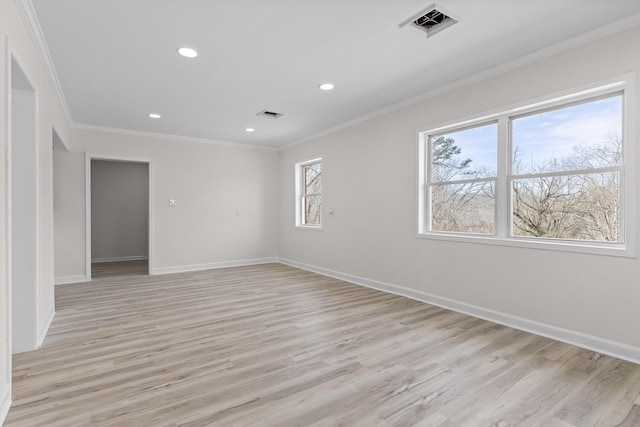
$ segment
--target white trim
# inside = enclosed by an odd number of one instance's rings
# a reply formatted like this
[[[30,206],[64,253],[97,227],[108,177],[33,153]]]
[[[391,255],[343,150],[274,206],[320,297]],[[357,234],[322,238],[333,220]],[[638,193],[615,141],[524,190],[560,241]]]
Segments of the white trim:
[[[136,256],[132,256],[112,257],[96,258],[92,258],[91,262],[94,263],[104,263],[115,262],[126,261],[143,260],[147,260],[149,259],[148,255],[140,255]]]
[[[55,191],[54,178],[54,152],[56,148],[56,138],[58,142],[58,149],[67,152],[68,148],[56,130],[55,126],[52,125],[50,134],[51,138],[49,164],[50,173],[49,178],[49,200],[51,208],[50,237],[51,236],[49,244],[51,268],[51,271],[49,275],[50,284],[52,285],[54,290],[53,294],[51,311],[55,316],[55,287],[56,283],[55,270],[55,227],[56,215],[54,209],[54,195]],[[39,339],[38,346],[42,345],[42,343]],[[48,330],[50,325],[45,328]]]
[[[511,152],[510,123],[507,117],[503,117],[498,120],[497,148],[497,177],[494,202],[494,222],[495,226],[494,235],[500,238],[507,238],[510,234],[509,220],[510,222],[509,205],[510,195],[508,173],[510,169],[511,159]],[[507,144],[500,144],[498,141],[507,141]]]
[[[85,155],[85,271],[86,281],[91,281],[91,265],[92,261],[91,252],[91,160],[106,160],[122,162],[142,163],[148,165],[148,180],[149,184],[148,189],[148,261],[148,274],[153,275],[154,257],[154,251],[153,247],[154,243],[154,186],[153,182],[154,174],[153,160],[146,158],[131,157],[125,156],[95,154],[87,152]],[[134,258],[138,260],[143,258]]]
[[[554,177],[561,177],[579,175],[584,175],[613,172],[620,172],[622,175],[623,165],[612,166],[588,169],[570,169],[555,171],[534,173],[512,174],[506,174],[509,181],[537,178]]]
[[[5,372],[8,384],[5,393],[0,410],[0,426],[8,412],[11,403],[12,381],[12,355],[13,351],[12,322],[12,257],[11,253],[12,237],[12,224],[11,205],[12,193],[11,189],[12,181],[11,156],[12,158],[11,143],[12,120],[11,113],[11,83],[12,47],[8,36],[5,36],[5,128],[5,139],[4,144],[5,156],[5,225],[5,269],[6,309],[5,313],[6,335],[6,343],[7,353],[5,354],[6,360]]]
[[[86,281],[91,281],[91,156],[89,153],[85,153],[85,275]]]
[[[135,157],[127,156],[111,155],[105,154],[100,154],[87,152],[86,155],[90,156],[90,160],[96,160],[115,161],[119,162],[142,163],[149,163],[152,161],[148,158]]]
[[[431,197],[427,193],[428,189],[426,176],[427,170],[426,165],[431,163],[431,150],[427,150],[426,134],[416,131],[416,138],[418,142],[416,148],[416,158],[417,162],[416,173],[416,189],[417,193],[416,220],[417,228],[416,233],[419,234],[426,229],[428,220],[431,216],[431,213],[423,208],[425,205],[430,207],[431,203],[427,204],[427,197]]]
[[[457,234],[441,232],[424,232],[416,234],[416,239],[471,243],[474,244],[484,244],[511,247],[578,253],[633,258],[637,257],[628,244],[625,249],[624,244],[616,244],[612,243],[608,245],[604,242],[594,242],[558,239],[559,240],[536,238],[540,240],[532,240],[525,237],[517,237],[501,238],[494,235],[485,235]]]
[[[640,365],[640,348],[626,344],[540,322],[485,308],[455,300],[382,282],[310,265],[287,259],[279,258],[278,262],[283,264],[324,275],[385,292],[409,298],[471,316],[482,319],[541,336],[635,363]]]
[[[43,344],[44,340],[54,318],[56,313],[54,309],[52,309],[47,317],[47,320],[46,320],[44,325],[40,331],[39,330],[37,341],[37,347],[39,348]]]
[[[324,231],[323,227],[322,226],[302,225],[295,225],[295,227],[296,229],[313,231]]]
[[[214,269],[233,267],[256,265],[279,262],[277,257],[265,257],[267,258],[246,259],[231,261],[224,261],[211,263],[163,267],[157,268],[150,274],[157,275],[177,273],[199,271]]]
[[[150,159],[148,162],[148,207],[149,211],[148,220],[148,274],[152,275],[154,270],[155,250],[154,251],[155,210],[154,204],[155,196],[154,197],[155,187],[154,181],[155,173],[154,162]]]
[[[76,283],[80,283],[88,281],[86,276],[84,275],[73,275],[71,276],[65,276],[55,277],[54,282],[55,285],[59,285]]]
[[[43,67],[44,73],[52,89],[55,97],[68,122],[73,123],[69,108],[52,60],[51,55],[32,3],[30,0],[16,0],[14,1],[34,47],[38,57]]]
[[[35,105],[34,104],[35,114],[34,121],[35,167],[35,206],[36,208],[35,217],[35,287],[36,285],[34,306],[36,321],[36,350],[39,346],[39,337],[37,329],[40,325],[39,306],[41,301],[40,288],[40,280],[43,279],[42,274],[40,248],[41,250],[41,235],[40,231],[41,221],[41,198],[42,198],[40,181],[41,171],[40,125],[40,96],[39,92],[29,76],[25,74],[35,90],[33,94]],[[53,287],[53,253],[51,253],[51,265],[52,273],[47,279],[47,286]],[[51,300],[51,311],[55,304],[55,300]],[[45,322],[45,326],[48,327]]]
[[[626,81],[623,111],[623,145],[624,173],[621,179],[621,184],[626,192],[622,197],[624,205],[620,209],[623,228],[621,231],[625,237],[625,242],[628,252],[636,257],[637,251],[637,243],[636,226],[637,222],[636,209],[636,194],[638,190],[637,172],[636,147],[638,143],[636,131],[638,124],[636,83],[637,79],[636,71],[626,74]],[[633,120],[626,120],[629,118],[633,118]],[[627,183],[633,183],[629,186]]]
[[[442,186],[455,185],[469,183],[475,183],[492,182],[490,181],[497,182],[499,177],[495,176],[489,176],[491,177],[472,178],[447,181],[433,181],[428,177],[427,179],[430,187]]]
[[[8,384],[4,389],[2,393],[2,397],[0,401],[0,426],[4,424],[5,421],[12,403],[11,396],[11,389]]]
[[[131,136],[144,137],[176,141],[180,141],[204,144],[209,144],[241,148],[274,151],[278,151],[278,147],[259,145],[226,141],[197,137],[186,136],[182,135],[145,131],[93,125],[79,124],[72,121],[71,127],[75,129],[103,133],[108,133]]]
[[[617,33],[621,32],[640,25],[640,13],[636,13],[626,17],[553,45],[538,50],[515,59],[479,72],[451,83],[444,85],[415,97],[397,103],[366,114],[325,130],[280,146],[278,150],[284,150],[351,127],[378,117],[383,116],[441,95],[497,76],[534,63]]]

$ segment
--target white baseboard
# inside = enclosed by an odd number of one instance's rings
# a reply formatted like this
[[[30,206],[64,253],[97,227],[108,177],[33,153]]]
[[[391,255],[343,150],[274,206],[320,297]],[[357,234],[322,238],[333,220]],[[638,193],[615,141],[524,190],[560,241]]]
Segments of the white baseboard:
[[[402,296],[486,320],[556,340],[638,364],[640,364],[640,348],[626,344],[539,322],[454,300],[374,280],[364,278],[302,263],[291,260],[279,258],[280,263],[378,290]]]
[[[5,385],[4,389],[1,395],[2,397],[0,401],[0,426],[2,426],[7,416],[12,403],[10,389],[9,385]]]
[[[40,331],[38,335],[37,345],[38,349],[43,343],[47,333],[55,316],[55,310],[52,309],[43,327]]]
[[[118,262],[123,261],[148,260],[148,256],[146,255],[140,255],[138,256],[133,256],[115,257],[93,258],[91,260],[92,264],[93,263]]]
[[[74,275],[72,276],[67,276],[55,277],[54,282],[55,285],[68,284],[75,283],[79,283],[88,281],[87,277],[84,275]]]
[[[279,262],[277,257],[270,257],[268,258],[246,259],[242,260],[218,262],[212,263],[164,267],[159,267],[153,269],[152,275],[158,275],[206,270],[213,269],[254,265]]]

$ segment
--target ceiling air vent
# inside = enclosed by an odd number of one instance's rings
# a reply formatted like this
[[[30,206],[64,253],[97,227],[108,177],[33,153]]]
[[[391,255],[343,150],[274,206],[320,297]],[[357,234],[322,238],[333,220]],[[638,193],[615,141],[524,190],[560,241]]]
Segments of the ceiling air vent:
[[[427,37],[430,37],[447,28],[453,25],[459,21],[459,19],[455,18],[449,12],[445,12],[442,8],[434,4],[433,4],[405,21],[398,26],[403,27],[409,24],[414,27],[426,33]]]
[[[258,116],[264,117],[272,119],[277,119],[283,116],[283,114],[266,110],[263,110],[256,114]]]

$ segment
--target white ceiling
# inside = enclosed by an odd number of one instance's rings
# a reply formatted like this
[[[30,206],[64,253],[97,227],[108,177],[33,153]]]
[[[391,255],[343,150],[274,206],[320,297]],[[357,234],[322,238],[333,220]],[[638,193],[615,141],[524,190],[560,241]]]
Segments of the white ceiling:
[[[428,39],[424,33],[410,26],[399,28],[399,24],[433,3],[427,0],[32,0],[73,122],[81,124],[267,146],[280,146],[295,142],[392,105],[397,104],[619,20],[640,13],[640,0],[441,0],[437,5],[461,18],[459,23]],[[200,53],[196,59],[185,59],[175,52],[179,46],[193,47]],[[255,116],[263,108],[285,114],[277,121]],[[322,82],[334,82],[335,90],[323,93],[316,87]],[[159,121],[146,117],[151,111],[163,115]],[[247,126],[257,129],[251,134],[244,131]]]

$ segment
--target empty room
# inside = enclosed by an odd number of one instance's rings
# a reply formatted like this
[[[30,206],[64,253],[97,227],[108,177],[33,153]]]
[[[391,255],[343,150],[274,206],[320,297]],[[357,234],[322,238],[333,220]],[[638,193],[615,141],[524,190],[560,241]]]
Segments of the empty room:
[[[347,0],[218,0],[0,0],[0,425],[8,427],[73,426],[231,426],[640,427],[640,227],[639,138],[640,2],[585,0]]]

